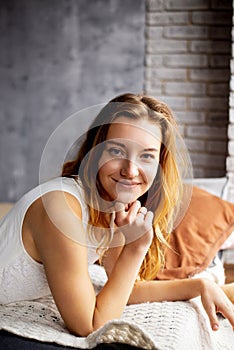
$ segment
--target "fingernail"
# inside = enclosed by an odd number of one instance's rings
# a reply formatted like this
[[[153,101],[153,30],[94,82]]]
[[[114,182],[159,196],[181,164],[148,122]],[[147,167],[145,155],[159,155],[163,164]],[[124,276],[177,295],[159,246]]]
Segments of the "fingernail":
[[[212,327],[213,331],[215,331],[219,329],[219,325],[218,324],[214,324]]]

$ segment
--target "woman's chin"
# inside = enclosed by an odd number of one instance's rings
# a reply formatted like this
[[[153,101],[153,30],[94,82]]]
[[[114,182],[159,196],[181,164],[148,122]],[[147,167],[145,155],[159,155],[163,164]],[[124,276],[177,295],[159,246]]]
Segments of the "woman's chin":
[[[134,200],[135,202],[137,198],[134,194],[133,196],[133,193],[125,192],[126,193],[122,193],[117,195],[115,200],[116,202],[120,202],[124,204],[129,204],[134,202]]]

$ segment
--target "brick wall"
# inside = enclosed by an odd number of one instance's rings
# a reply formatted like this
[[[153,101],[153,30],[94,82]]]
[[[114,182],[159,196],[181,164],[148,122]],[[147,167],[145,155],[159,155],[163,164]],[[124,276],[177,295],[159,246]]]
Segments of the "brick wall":
[[[146,14],[145,73],[144,88],[145,92],[167,102],[174,112],[189,150],[193,165],[195,177],[214,177],[225,176],[226,172],[227,143],[227,132],[229,109],[229,91],[231,48],[232,4],[231,0],[146,0]],[[229,134],[233,134],[233,140],[229,142],[229,151],[231,155],[228,159],[227,165],[234,173],[234,82],[232,82],[231,104],[233,109],[231,113],[232,124],[229,129]],[[234,72],[234,62],[232,62],[232,72]]]
[[[229,107],[229,116],[228,137],[228,156],[226,162],[227,174],[229,178],[229,199],[233,200],[234,196],[234,15],[233,17],[232,38],[232,57],[230,62],[231,73],[230,86]],[[233,10],[234,8],[234,0],[233,2]]]

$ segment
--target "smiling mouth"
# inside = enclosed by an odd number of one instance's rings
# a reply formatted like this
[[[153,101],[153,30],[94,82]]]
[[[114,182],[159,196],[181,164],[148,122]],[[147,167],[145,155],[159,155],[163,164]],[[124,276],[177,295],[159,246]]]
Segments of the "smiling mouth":
[[[121,181],[114,179],[113,179],[117,184],[126,188],[132,188],[137,186],[140,185],[140,182],[125,180],[119,180]]]

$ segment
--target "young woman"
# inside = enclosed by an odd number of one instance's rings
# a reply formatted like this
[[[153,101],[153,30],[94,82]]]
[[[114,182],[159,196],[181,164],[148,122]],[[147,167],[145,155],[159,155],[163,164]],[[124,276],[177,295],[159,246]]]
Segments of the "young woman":
[[[106,323],[110,319],[119,318],[127,304],[158,301],[186,300],[200,295],[213,330],[217,330],[219,326],[216,311],[222,312],[234,328],[234,306],[221,288],[211,281],[200,279],[193,279],[169,281],[155,281],[156,274],[163,265],[163,247],[166,245],[180,206],[183,194],[182,180],[180,172],[182,149],[176,149],[177,129],[172,113],[166,105],[152,98],[143,95],[125,94],[110,101],[100,112],[90,127],[74,161],[66,162],[63,167],[62,176],[39,186],[28,193],[19,201],[1,223],[0,232],[0,276],[1,280],[0,303],[6,303],[19,300],[31,300],[51,293],[67,327],[71,332],[80,336],[86,336]],[[109,279],[100,292],[96,295],[88,272],[88,266],[101,258]],[[231,294],[234,288],[231,284],[226,292]]]

